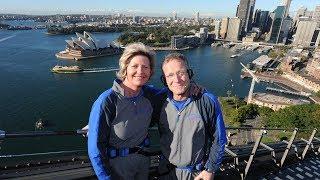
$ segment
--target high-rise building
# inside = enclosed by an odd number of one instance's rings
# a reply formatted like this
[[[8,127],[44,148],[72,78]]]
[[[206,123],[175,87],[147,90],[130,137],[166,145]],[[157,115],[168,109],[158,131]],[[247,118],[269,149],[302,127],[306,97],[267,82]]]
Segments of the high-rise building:
[[[285,6],[285,15],[283,16],[287,17],[289,15],[289,11],[291,3],[292,0],[283,0],[283,4],[281,5]]]
[[[138,16],[133,15],[133,19],[132,19],[134,23],[139,23],[140,21],[140,17]]]
[[[241,25],[241,19],[237,17],[235,18],[230,18],[228,23],[227,34],[226,39],[232,41],[238,41],[240,37]]]
[[[261,13],[261,9],[256,9],[255,13],[254,14],[253,27],[258,27],[260,20]]]
[[[308,11],[307,8],[303,7],[300,7],[297,11],[297,12],[294,18],[294,24],[297,25],[299,21],[300,16],[301,17],[305,17],[312,18],[314,14],[314,12],[312,11]]]
[[[318,5],[314,8],[316,9],[314,10],[312,18],[317,22],[317,26],[320,27],[320,5]]]
[[[177,14],[174,10],[173,15],[173,20],[177,20]]]
[[[240,0],[240,2],[237,9],[237,13],[236,16],[241,19],[241,35],[244,36],[246,32],[250,31],[252,27],[252,20],[255,3],[255,0]]]
[[[249,7],[248,16],[246,24],[246,32],[251,31],[253,26],[252,27],[253,19],[254,10],[255,2],[257,0],[250,0]]]
[[[293,23],[293,21],[291,17],[288,16],[283,19],[282,24],[279,35],[278,39],[278,43],[282,43],[286,44],[288,37],[290,29],[291,30]]]
[[[271,24],[270,30],[266,38],[267,41],[271,43],[278,43],[280,32],[282,24],[282,22],[284,18],[285,8],[286,10],[285,6],[277,6],[277,8],[273,11],[274,12],[269,14],[270,18],[269,21]]]
[[[214,28],[214,33],[217,39],[218,37],[219,39],[220,34],[218,33],[220,33],[221,25],[221,20],[215,20],[214,22],[215,30]]]
[[[312,45],[313,42],[313,46],[316,42],[319,34],[320,33],[316,31],[317,23],[317,22],[309,18],[303,18],[305,19],[300,19],[300,20],[297,26],[297,30],[294,38],[293,45],[305,47],[308,47]],[[316,36],[315,34],[316,32]]]
[[[196,12],[195,17],[195,21],[199,23],[200,21],[200,17],[199,12]]]
[[[261,31],[261,33],[263,33],[267,32],[267,23],[268,19],[269,11],[261,11],[260,13],[260,17],[258,26],[256,27],[259,27]]]
[[[227,17],[223,18],[222,18],[221,22],[220,35],[220,37],[223,39],[227,38],[226,37],[228,27],[229,19],[228,17]]]

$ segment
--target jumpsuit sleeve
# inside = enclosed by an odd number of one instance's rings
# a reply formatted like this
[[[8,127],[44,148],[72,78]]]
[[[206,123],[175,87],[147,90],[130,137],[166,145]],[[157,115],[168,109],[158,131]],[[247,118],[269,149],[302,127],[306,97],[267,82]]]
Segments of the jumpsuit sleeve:
[[[106,97],[102,94],[95,102],[92,107],[90,114],[89,120],[89,124],[88,147],[88,154],[91,161],[92,166],[95,172],[98,179],[110,179],[110,170],[108,170],[108,166],[106,163],[108,158],[106,155],[107,146],[109,138],[110,132],[110,125],[112,113],[108,107],[108,103],[105,101]]]
[[[226,134],[225,124],[224,123],[223,116],[220,105],[218,100],[215,96],[211,95],[210,98],[211,99],[214,106],[214,114],[210,115],[211,119],[208,120],[209,124],[209,133],[209,139],[212,140],[212,144],[209,150],[209,154],[208,159],[205,165],[206,170],[210,172],[216,172],[220,167],[224,154],[225,145],[227,141]]]

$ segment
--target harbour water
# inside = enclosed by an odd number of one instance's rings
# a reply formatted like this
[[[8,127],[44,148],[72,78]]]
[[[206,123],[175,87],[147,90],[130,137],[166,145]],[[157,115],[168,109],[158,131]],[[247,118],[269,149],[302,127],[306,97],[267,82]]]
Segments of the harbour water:
[[[118,63],[119,55],[79,61],[67,60],[60,60],[55,57],[55,53],[65,49],[66,44],[65,40],[70,38],[76,35],[60,35],[54,36],[45,34],[47,30],[10,31],[0,30],[0,75],[1,79],[0,94],[0,130],[11,131],[31,131],[35,129],[35,122],[40,119],[44,120],[46,124],[45,130],[73,130],[78,129],[86,125],[92,104],[99,94],[111,86],[115,76],[115,72],[71,74],[54,74],[49,69],[56,65],[77,65],[83,68],[95,68],[108,67],[113,68],[118,67]],[[250,52],[240,57],[231,59],[230,56],[234,53],[229,50],[222,47],[216,47],[205,46],[181,52],[188,57],[190,65],[195,73],[194,80],[199,84],[205,87],[210,91],[214,92],[218,96],[225,96],[228,90],[240,97],[244,97],[247,95],[251,80],[240,80],[240,74],[241,66],[239,62],[247,63],[250,62],[259,56],[258,52]],[[0,154],[15,153],[22,153],[39,152],[68,149],[82,149],[86,146],[84,138],[49,137],[51,138],[22,139],[17,145],[16,140],[11,140],[5,141],[0,144]],[[155,73],[149,83],[157,87],[162,87],[160,80],[161,70],[160,68],[161,62],[168,51],[162,51],[156,53],[156,64]],[[118,37],[120,33],[93,33],[97,39],[109,41],[110,42]],[[254,91],[264,91],[266,85],[262,84],[257,84]]]

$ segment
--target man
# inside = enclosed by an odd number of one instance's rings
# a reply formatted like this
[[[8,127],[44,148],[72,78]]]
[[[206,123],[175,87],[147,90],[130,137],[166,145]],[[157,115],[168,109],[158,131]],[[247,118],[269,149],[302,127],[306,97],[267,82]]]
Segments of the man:
[[[193,74],[191,69],[189,69],[187,60],[185,56],[179,53],[175,53],[167,55],[162,65],[163,75],[162,80],[169,89],[167,93],[158,100],[160,106],[155,114],[159,120],[160,144],[163,155],[163,159],[159,166],[160,171],[166,169],[171,172],[161,177],[164,179],[178,179],[184,180],[186,179],[209,180],[213,179],[215,172],[219,169],[224,153],[224,147],[226,143],[226,136],[222,113],[217,98],[209,92],[202,93],[196,97],[191,95],[189,90],[191,78]],[[165,161],[169,162],[171,165],[164,163]]]

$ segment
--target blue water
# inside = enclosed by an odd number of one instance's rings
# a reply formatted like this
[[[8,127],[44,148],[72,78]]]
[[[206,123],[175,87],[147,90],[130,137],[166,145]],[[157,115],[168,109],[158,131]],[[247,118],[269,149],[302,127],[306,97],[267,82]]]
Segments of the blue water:
[[[30,131],[34,130],[34,125],[37,120],[41,118],[47,122],[46,130],[73,130],[78,129],[86,125],[90,110],[92,104],[99,94],[111,86],[116,72],[93,73],[83,74],[52,74],[49,69],[56,65],[77,65],[83,68],[112,67],[117,67],[119,56],[112,56],[95,59],[79,61],[67,60],[60,60],[55,57],[55,53],[65,49],[65,40],[76,35],[60,35],[54,36],[45,34],[46,30],[12,31],[1,30],[0,33],[0,75],[1,79],[0,94],[0,129],[7,131]],[[240,60],[244,63],[250,62],[260,55],[256,52],[247,54],[239,58],[231,59],[230,57],[233,53],[229,50],[221,47],[213,48],[209,46],[206,46],[182,52],[186,55],[195,74],[194,79],[196,82],[213,92],[218,96],[226,96],[226,92],[230,90],[239,97],[246,97],[251,80],[240,80]],[[18,144],[16,140],[6,140],[1,145],[0,153],[17,152],[17,153],[34,151],[39,152],[50,150],[61,149],[68,149],[76,147],[83,148],[86,142],[84,138],[70,138],[66,137],[58,138],[50,137],[52,138],[40,138],[19,140]],[[161,51],[156,53],[156,64],[155,73],[150,82],[158,87],[162,87],[159,77],[161,72],[160,67],[162,60],[168,52]],[[118,37],[119,33],[94,33],[97,39],[109,41],[110,42]],[[254,91],[260,91],[264,89],[266,85],[258,84]]]

